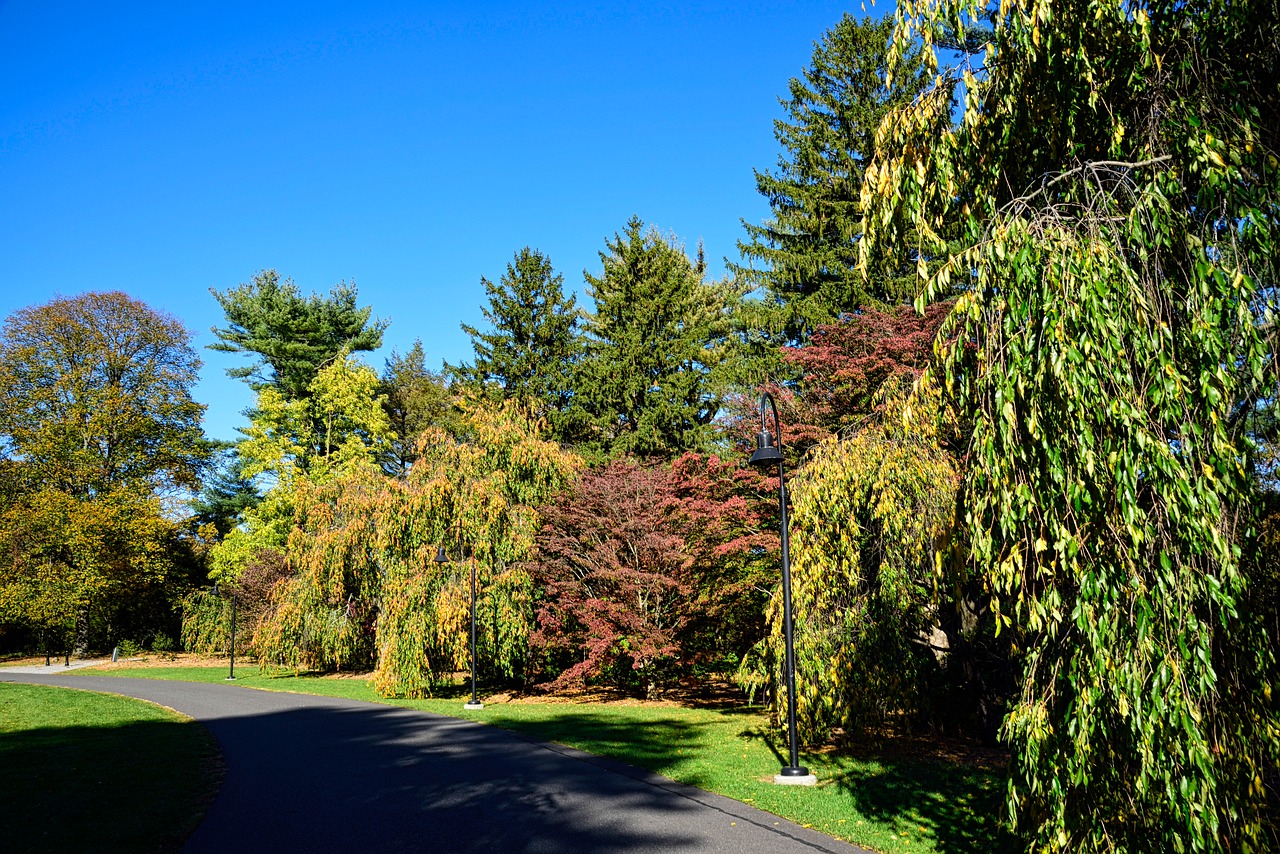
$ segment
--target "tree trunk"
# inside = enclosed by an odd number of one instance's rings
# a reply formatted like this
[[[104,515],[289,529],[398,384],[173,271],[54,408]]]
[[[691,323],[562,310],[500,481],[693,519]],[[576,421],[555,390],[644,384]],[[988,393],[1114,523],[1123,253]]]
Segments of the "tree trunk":
[[[89,636],[90,632],[89,621],[89,605],[81,605],[76,612],[72,650],[79,657],[84,657],[88,655],[89,649]]]

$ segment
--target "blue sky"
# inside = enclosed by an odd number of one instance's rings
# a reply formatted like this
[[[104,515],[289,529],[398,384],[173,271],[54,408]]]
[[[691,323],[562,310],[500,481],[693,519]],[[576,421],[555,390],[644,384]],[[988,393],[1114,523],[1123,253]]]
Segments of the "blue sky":
[[[104,3],[0,0],[0,313],[91,290],[121,290],[184,321],[206,364],[195,397],[209,406],[205,428],[212,437],[232,438],[252,395],[223,372],[241,358],[204,350],[223,317],[208,288],[230,288],[272,267],[310,293],[352,280],[376,315],[391,321],[382,350],[365,358],[379,370],[392,347],[404,351],[420,337],[432,366],[469,358],[470,346],[458,323],[481,324],[482,276],[496,280],[516,250],[527,244],[546,252],[570,289],[580,290],[583,270],[599,271],[598,251],[632,214],[679,236],[691,252],[701,238],[716,276],[742,236],[740,220],[761,221],[769,211],[754,189],[753,168],[773,168],[780,152],[771,130],[789,79],[802,73],[816,40],[851,6],[827,2],[605,5],[562,3]]]

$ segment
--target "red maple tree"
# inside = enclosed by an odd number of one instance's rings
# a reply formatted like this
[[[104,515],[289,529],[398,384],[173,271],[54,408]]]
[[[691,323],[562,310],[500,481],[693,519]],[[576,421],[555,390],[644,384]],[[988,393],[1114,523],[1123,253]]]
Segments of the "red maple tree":
[[[806,345],[785,349],[784,360],[802,370],[799,418],[822,431],[835,432],[883,409],[883,392],[888,384],[908,384],[917,378],[932,358],[932,344],[943,321],[952,308],[951,301],[928,306],[922,317],[909,305],[896,306],[885,311],[865,309],[855,314],[846,314],[836,323],[818,327]]]
[[[666,683],[701,659],[735,660],[763,633],[762,603],[769,590],[770,566],[777,562],[777,527],[768,521],[769,507],[752,489],[759,476],[732,461],[690,453],[665,466],[622,460],[585,473],[576,486],[543,511],[543,524],[538,539],[539,559],[532,570],[543,591],[532,648],[556,674],[551,688],[607,679],[623,687],[639,687],[648,698],[659,694]]]

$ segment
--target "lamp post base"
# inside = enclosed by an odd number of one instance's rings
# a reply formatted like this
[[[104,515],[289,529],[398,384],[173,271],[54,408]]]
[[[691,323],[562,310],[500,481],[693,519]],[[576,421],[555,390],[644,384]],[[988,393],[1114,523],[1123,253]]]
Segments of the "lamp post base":
[[[464,704],[464,709],[474,711],[479,710],[483,710],[484,706],[483,702],[475,701],[476,702],[469,701]]]
[[[783,768],[774,778],[774,784],[781,785],[812,786],[817,784],[817,777],[809,772],[804,766],[788,766]]]
[[[236,681],[238,677],[232,676],[227,676],[229,677],[225,677],[224,681]]]

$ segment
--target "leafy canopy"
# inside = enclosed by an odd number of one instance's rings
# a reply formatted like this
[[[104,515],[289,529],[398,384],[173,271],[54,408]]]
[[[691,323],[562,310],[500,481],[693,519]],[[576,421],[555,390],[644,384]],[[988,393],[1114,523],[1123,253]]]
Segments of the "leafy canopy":
[[[152,490],[194,486],[208,450],[199,424],[205,408],[190,397],[201,364],[190,344],[190,333],[177,321],[120,292],[90,293],[19,310],[6,320],[0,340],[0,451],[19,464],[27,489],[56,489],[72,495],[86,496],[120,487]]]
[[[997,9],[967,0],[913,0],[900,4],[893,53],[903,55],[919,36],[928,47],[980,17],[995,20],[984,66],[944,72],[921,98],[883,123],[863,191],[869,238],[916,242],[921,253],[947,253],[925,281],[927,296],[963,290],[944,332],[944,383],[958,410],[974,415],[959,503],[961,561],[989,587],[998,621],[1020,649],[1021,686],[1002,731],[1014,754],[1007,806],[1016,827],[1038,851],[1262,849],[1263,772],[1275,762],[1278,726],[1263,678],[1273,653],[1250,612],[1241,557],[1257,502],[1245,414],[1276,394],[1274,294],[1280,135],[1280,19],[1274,2],[1119,2],[1115,0],[1009,0]],[[941,233],[958,218],[965,230],[964,246],[948,254]],[[960,127],[951,127],[952,104],[962,82],[964,112]]]
[[[257,392],[271,386],[286,399],[304,398],[320,369],[344,350],[349,353],[373,350],[380,346],[387,321],[370,320],[371,307],[358,308],[356,285],[343,282],[332,288],[329,295],[303,297],[291,279],[281,280],[276,270],[266,270],[256,274],[252,281],[221,292],[209,289],[224,311],[228,326],[211,330],[219,340],[209,348],[221,352],[257,355],[258,363],[226,370],[230,377],[246,379]]]
[[[178,528],[164,504],[177,490],[194,486],[210,449],[199,426],[204,407],[191,398],[199,365],[187,331],[176,321],[121,293],[87,293],[20,310],[7,319],[0,342],[0,592],[0,623],[18,623],[49,638],[74,639],[77,649],[89,643],[90,615],[120,630],[122,616],[152,607],[163,613],[183,588],[187,566]]]

